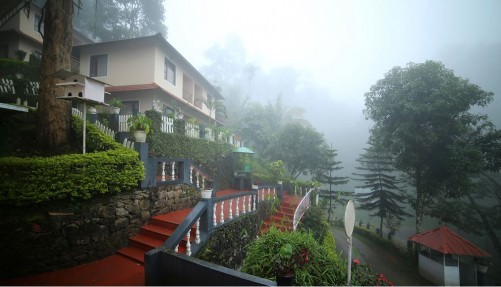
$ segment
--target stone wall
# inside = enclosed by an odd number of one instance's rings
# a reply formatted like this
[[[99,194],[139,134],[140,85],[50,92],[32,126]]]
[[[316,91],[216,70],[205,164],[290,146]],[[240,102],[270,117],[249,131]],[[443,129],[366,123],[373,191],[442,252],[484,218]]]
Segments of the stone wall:
[[[247,246],[255,240],[259,233],[262,222],[271,215],[271,202],[260,202],[258,205],[258,212],[242,216],[235,220],[221,227],[217,228],[213,235],[196,257],[209,262],[224,266],[225,267],[237,270],[240,268],[246,255]]]
[[[97,197],[88,201],[72,202],[59,202],[41,206],[18,207],[0,207],[0,229],[2,233],[0,237],[0,279],[16,277],[64,268],[88,262],[111,255],[117,250],[127,245],[128,238],[137,234],[141,226],[145,225],[151,216],[166,213],[180,209],[193,207],[199,201],[199,193],[191,187],[184,185],[172,185],[162,187]]]

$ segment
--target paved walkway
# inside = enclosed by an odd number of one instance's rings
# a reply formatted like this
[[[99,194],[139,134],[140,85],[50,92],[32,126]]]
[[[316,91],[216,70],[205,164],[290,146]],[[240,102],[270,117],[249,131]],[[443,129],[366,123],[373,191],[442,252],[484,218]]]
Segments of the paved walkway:
[[[401,256],[398,254],[391,253],[382,248],[378,248],[377,244],[370,244],[368,245],[353,237],[352,259],[358,258],[362,264],[367,264],[376,273],[381,273],[397,286],[429,286],[433,284],[422,277],[420,277],[417,270],[407,270],[407,264],[400,264]],[[344,231],[340,228],[331,227],[331,231],[336,239],[336,245],[337,249],[345,259],[348,257],[348,249],[347,238]]]

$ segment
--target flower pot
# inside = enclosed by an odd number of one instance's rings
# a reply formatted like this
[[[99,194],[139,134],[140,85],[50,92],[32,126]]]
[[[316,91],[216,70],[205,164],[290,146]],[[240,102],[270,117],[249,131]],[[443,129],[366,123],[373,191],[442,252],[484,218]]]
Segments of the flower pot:
[[[120,108],[111,106],[110,105],[109,110],[110,114],[119,114],[120,112]]]
[[[136,130],[138,131],[134,131],[134,137],[136,142],[146,142],[146,132],[141,130]]]
[[[276,280],[277,286],[294,286],[295,276],[294,274],[276,274]]]
[[[96,108],[94,107],[88,107],[87,112],[90,114],[96,114],[97,112]]]
[[[202,194],[202,198],[211,198],[212,196],[212,189],[207,189],[209,190],[202,190],[201,193]]]

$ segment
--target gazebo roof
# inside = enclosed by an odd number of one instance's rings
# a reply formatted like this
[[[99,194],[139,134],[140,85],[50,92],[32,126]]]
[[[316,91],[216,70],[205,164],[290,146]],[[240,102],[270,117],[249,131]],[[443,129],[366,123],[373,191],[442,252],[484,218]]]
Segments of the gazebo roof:
[[[482,257],[492,256],[462,237],[448,229],[445,225],[438,228],[410,236],[409,240],[429,248],[440,252],[444,254],[451,254],[467,256]]]

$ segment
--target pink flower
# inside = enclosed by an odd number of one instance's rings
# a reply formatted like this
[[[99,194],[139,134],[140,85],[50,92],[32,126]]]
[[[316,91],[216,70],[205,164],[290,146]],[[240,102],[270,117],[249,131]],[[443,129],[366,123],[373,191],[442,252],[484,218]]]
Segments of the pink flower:
[[[355,265],[359,265],[360,263],[360,261],[358,259],[354,259],[353,262]]]

